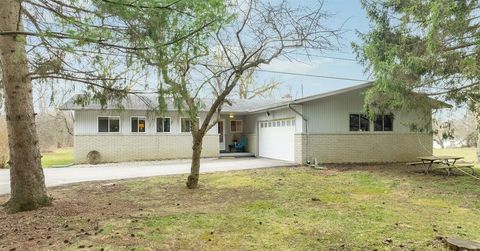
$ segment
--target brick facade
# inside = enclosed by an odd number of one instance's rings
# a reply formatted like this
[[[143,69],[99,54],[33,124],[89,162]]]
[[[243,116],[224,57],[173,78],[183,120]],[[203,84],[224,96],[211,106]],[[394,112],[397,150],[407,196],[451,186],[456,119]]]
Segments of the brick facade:
[[[188,134],[162,134],[154,135],[150,134],[140,135],[108,135],[97,134],[93,135],[74,135],[74,159],[75,163],[87,163],[87,154],[91,151],[95,150],[101,153],[101,162],[116,162],[140,160],[153,160],[172,159],[191,158],[192,150],[192,136]],[[202,157],[218,157],[219,153],[219,135],[205,135],[203,143]]]
[[[343,134],[309,134],[308,139],[309,151],[312,163],[316,158],[319,163],[373,163],[396,162],[406,162],[411,161],[421,155],[432,155],[433,148],[432,143],[433,142],[432,135],[415,133],[347,133]],[[307,159],[307,134],[295,134],[295,162],[304,164]]]

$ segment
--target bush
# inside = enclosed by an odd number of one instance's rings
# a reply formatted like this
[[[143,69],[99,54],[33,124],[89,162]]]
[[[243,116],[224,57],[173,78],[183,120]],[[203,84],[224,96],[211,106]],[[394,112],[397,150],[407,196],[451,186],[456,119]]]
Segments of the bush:
[[[477,147],[478,135],[478,133],[479,132],[475,131],[471,133],[466,137],[465,142],[467,147]]]

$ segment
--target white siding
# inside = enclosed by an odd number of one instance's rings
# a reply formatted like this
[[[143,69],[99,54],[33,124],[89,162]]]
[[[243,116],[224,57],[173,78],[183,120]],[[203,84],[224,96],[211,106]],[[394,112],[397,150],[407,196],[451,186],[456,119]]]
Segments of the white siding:
[[[296,132],[301,132],[302,121],[303,122],[301,117],[288,108],[283,108],[281,109],[269,111],[271,116],[267,116],[266,112],[262,112],[253,114],[246,116],[244,120],[244,132],[249,135],[249,142],[250,146],[249,151],[254,153],[259,157],[258,126],[258,122],[265,121],[272,121],[276,120],[294,118],[296,122]]]
[[[349,133],[349,114],[357,114],[363,112],[364,97],[363,92],[367,89],[361,89],[345,93],[328,97],[313,101],[308,102],[303,104],[303,112],[308,120],[309,133]],[[408,125],[408,123],[415,123],[424,124],[429,117],[426,115],[422,117],[421,115],[414,112],[407,113],[394,113],[394,118],[393,131],[399,133],[405,133],[410,132]],[[373,122],[370,125],[370,131],[373,131]]]
[[[283,108],[281,109],[269,111],[270,115],[271,116],[267,116],[267,113],[265,112],[256,113],[251,115],[248,115],[245,120],[246,121],[245,125],[247,134],[248,133],[255,133],[256,135],[258,128],[258,122],[263,121],[270,121],[283,119],[294,118],[296,119],[296,122],[297,128],[302,128],[297,125],[301,125],[302,121],[301,117],[296,114],[291,110],[288,108]],[[295,107],[296,110],[297,109],[299,107]]]
[[[87,135],[98,134],[98,116],[120,116],[120,134],[124,135],[133,134],[139,134],[137,133],[131,133],[131,116],[146,116],[146,132],[141,134],[157,134],[156,129],[156,117],[171,117],[171,134],[181,134],[180,121],[180,116],[175,112],[169,112],[163,115],[158,115],[154,112],[142,111],[118,110],[120,111],[104,110],[82,110],[78,111],[75,111],[75,118],[74,129],[75,135]],[[217,134],[217,127],[214,127],[207,133],[211,135]],[[200,113],[200,123],[202,123],[206,113]]]

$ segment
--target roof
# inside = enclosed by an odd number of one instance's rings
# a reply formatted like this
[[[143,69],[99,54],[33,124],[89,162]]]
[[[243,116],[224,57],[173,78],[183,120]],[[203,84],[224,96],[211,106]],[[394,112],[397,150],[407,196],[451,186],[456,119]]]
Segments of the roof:
[[[129,110],[153,110],[159,108],[158,96],[155,94],[130,94],[120,101],[114,100],[110,100],[103,109],[99,102],[92,102],[84,105],[78,102],[82,95],[78,94],[70,98],[70,99],[60,107],[60,110],[101,110],[99,109],[112,110],[122,109]],[[251,100],[229,99],[227,103],[222,108],[222,112],[233,112],[238,113],[247,112],[258,107],[263,107],[268,105],[281,103],[283,101],[277,100],[269,100],[261,99]],[[214,101],[210,99],[202,99],[203,107],[200,111],[208,111],[208,107]],[[176,107],[172,99],[167,99],[167,111],[177,111]]]
[[[317,100],[323,98],[332,96],[344,93],[369,87],[373,85],[373,82],[368,82],[366,83],[336,90],[328,92],[318,94],[305,97],[289,101],[285,101],[270,105],[269,106],[259,107],[255,109],[250,111],[250,112],[254,112],[263,111],[271,109],[275,109],[287,106],[287,105],[292,104],[290,105],[301,104],[310,101]]]
[[[222,108],[222,113],[243,113],[258,112],[283,108],[289,105],[303,104],[303,103],[357,90],[367,88],[372,86],[375,82],[369,82],[361,84],[324,93],[323,93],[292,100],[275,100],[255,99],[251,100],[229,99],[228,101]],[[133,110],[151,110],[159,108],[158,97],[156,94],[130,94],[125,98],[118,102],[110,101],[103,109],[110,110],[120,109]],[[102,109],[101,105],[98,103],[92,103],[83,105],[76,102],[80,96],[76,95],[59,108],[62,110],[98,110]],[[446,108],[451,107],[450,105],[441,101],[429,98],[432,102],[432,106],[438,108]],[[203,107],[200,111],[208,111],[208,108],[213,101],[212,99],[202,99]],[[167,111],[177,111],[172,99],[167,99]]]

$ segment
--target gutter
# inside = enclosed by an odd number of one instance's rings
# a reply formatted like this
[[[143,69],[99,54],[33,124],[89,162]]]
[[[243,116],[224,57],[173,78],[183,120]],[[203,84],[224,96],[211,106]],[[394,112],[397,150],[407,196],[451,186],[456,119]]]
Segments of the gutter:
[[[309,138],[308,123],[308,121],[304,114],[300,113],[300,112],[293,108],[291,103],[290,102],[287,106],[288,108],[298,115],[302,117],[302,118],[305,122],[306,144],[305,142],[306,148],[306,163],[309,164],[311,163],[310,158]]]

